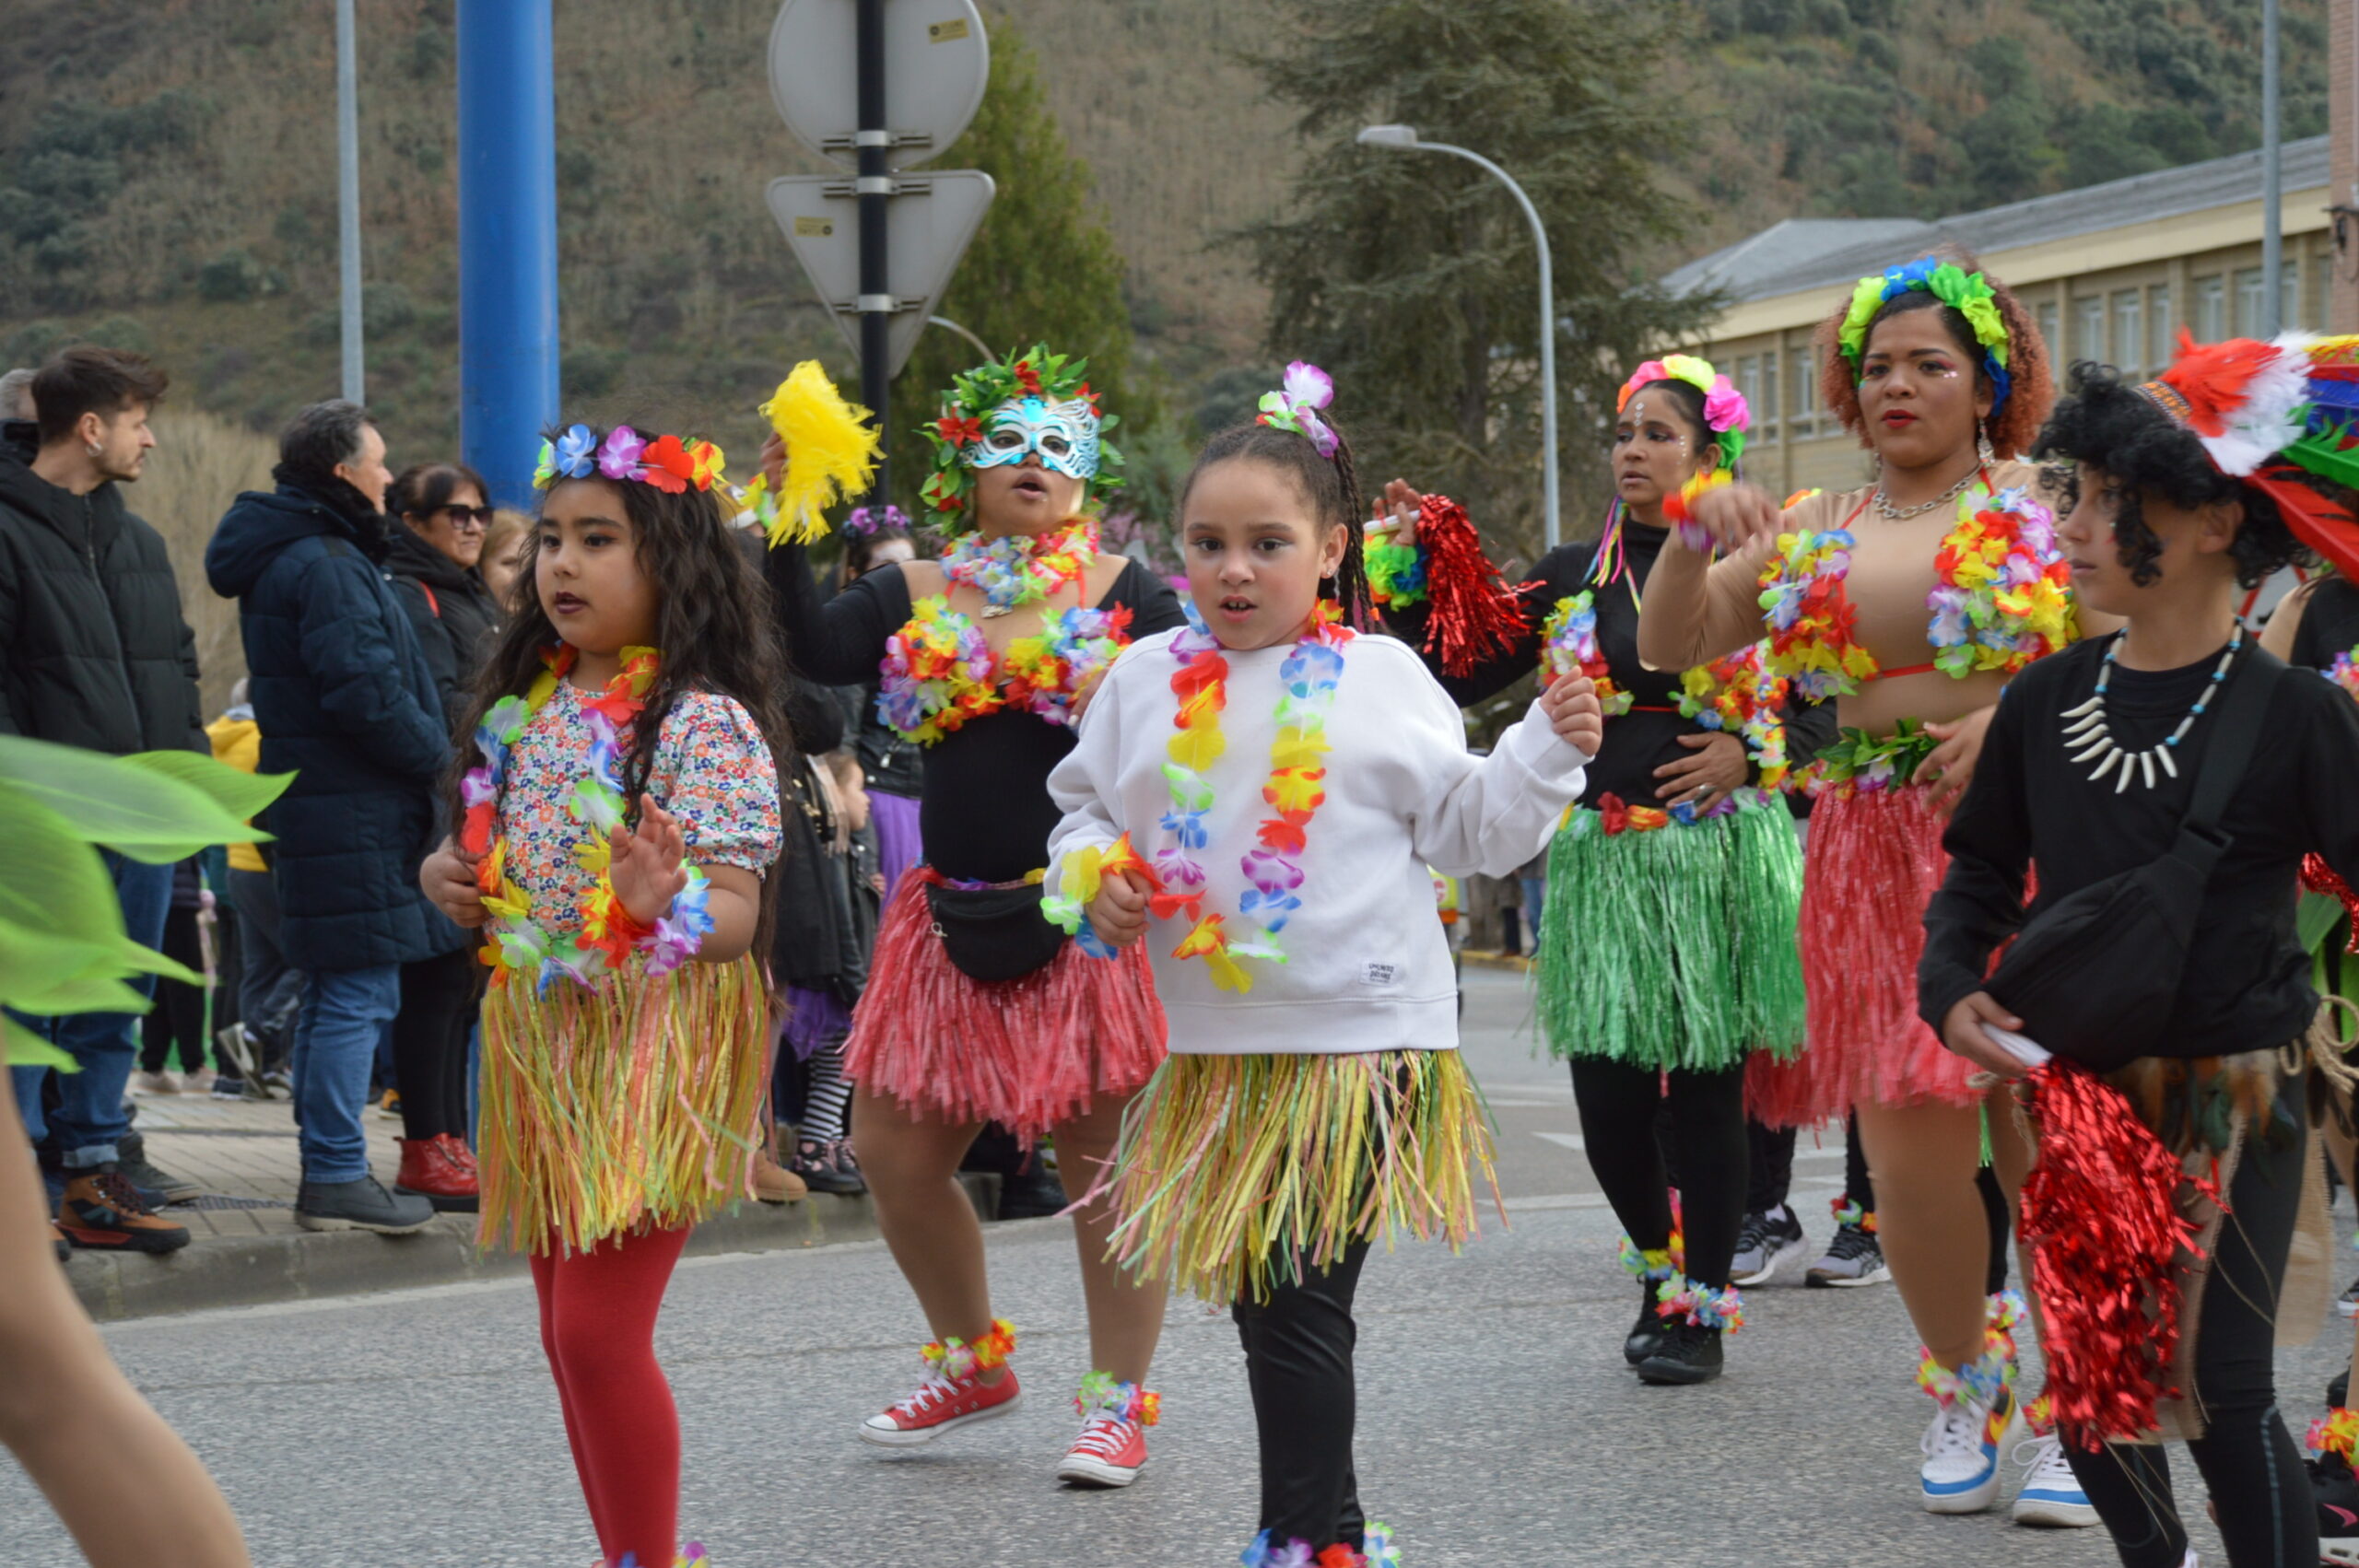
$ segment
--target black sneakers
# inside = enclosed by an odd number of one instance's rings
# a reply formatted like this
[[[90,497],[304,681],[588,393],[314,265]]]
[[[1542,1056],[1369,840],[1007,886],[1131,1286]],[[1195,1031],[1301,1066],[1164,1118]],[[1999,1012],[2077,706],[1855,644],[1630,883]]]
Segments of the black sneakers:
[[[1641,1382],[1659,1385],[1682,1385],[1701,1383],[1719,1378],[1723,1369],[1722,1330],[1692,1325],[1683,1319],[1665,1325],[1666,1330],[1657,1350],[1637,1363],[1637,1370]]]
[[[1802,1226],[1789,1206],[1781,1203],[1771,1211],[1747,1214],[1741,1228],[1731,1268],[1731,1282],[1741,1287],[1764,1283],[1786,1262],[1805,1255],[1808,1247]]]
[[[147,1161],[143,1133],[134,1130],[125,1133],[118,1141],[118,1169],[157,1206],[190,1201],[200,1195],[201,1189],[196,1182],[170,1174]]]
[[[2306,1461],[2317,1505],[2321,1562],[2331,1563],[2359,1563],[2359,1482],[2347,1461],[2339,1453],[2326,1453]]]
[[[390,1192],[370,1176],[341,1183],[301,1182],[295,1211],[298,1226],[311,1231],[362,1230],[388,1235],[410,1235],[424,1228],[436,1215],[432,1203],[421,1195]]]
[[[1654,1353],[1665,1337],[1668,1326],[1655,1312],[1657,1281],[1640,1279],[1641,1303],[1638,1317],[1625,1339],[1623,1352],[1627,1363],[1635,1366],[1642,1363]]]

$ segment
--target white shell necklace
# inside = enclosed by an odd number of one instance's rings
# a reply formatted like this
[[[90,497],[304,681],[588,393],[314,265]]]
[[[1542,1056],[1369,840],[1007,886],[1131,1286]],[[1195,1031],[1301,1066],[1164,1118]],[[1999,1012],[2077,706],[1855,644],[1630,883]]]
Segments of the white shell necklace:
[[[2163,774],[2174,778],[2179,775],[2172,755],[2219,689],[2244,641],[2244,628],[2239,623],[2199,698],[2173,732],[2161,743],[2141,752],[2125,751],[2112,738],[2107,715],[2106,693],[2123,636],[2117,632],[2104,658],[2092,697],[2063,713],[2065,746],[2073,764],[2095,760],[2096,766],[2087,778],[2094,784],[2118,769],[2116,793],[2124,792],[2134,777],[2142,777],[2142,787],[2152,790],[2156,784],[2158,765]]]

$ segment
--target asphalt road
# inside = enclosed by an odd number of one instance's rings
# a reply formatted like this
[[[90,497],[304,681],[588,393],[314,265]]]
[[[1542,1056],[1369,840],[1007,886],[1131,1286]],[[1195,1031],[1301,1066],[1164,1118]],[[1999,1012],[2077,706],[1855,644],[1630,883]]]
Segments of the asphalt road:
[[[1723,1381],[1694,1389],[1644,1388],[1619,1362],[1631,1290],[1613,1260],[1617,1230],[1588,1178],[1561,1068],[1529,1059],[1519,977],[1470,974],[1469,1050],[1498,1108],[1510,1227],[1489,1226],[1461,1258],[1419,1246],[1372,1259],[1362,1288],[1358,1462],[1370,1510],[1397,1527],[1407,1568],[1678,1562],[1943,1568],[2114,1562],[2100,1533],[2019,1529],[2000,1515],[1935,1519],[1915,1504],[1916,1444],[1929,1408],[1910,1380],[1915,1342],[1893,1290],[1807,1292],[1794,1279],[1755,1290]],[[1143,1480],[1124,1493],[1066,1493],[1050,1477],[1075,1424],[1062,1399],[1087,1366],[1069,1228],[1047,1220],[998,1228],[991,1236],[1000,1309],[1021,1326],[1025,1409],[910,1455],[883,1456],[851,1437],[856,1422],[911,1384],[921,1325],[880,1246],[690,1261],[675,1280],[660,1336],[687,1432],[685,1524],[712,1549],[717,1568],[955,1563],[961,1568],[1211,1568],[1234,1562],[1253,1525],[1254,1454],[1241,1358],[1227,1321],[1176,1301],[1156,1372],[1167,1412]],[[536,1337],[529,1286],[502,1282],[126,1323],[106,1330],[123,1364],[219,1476],[264,1568],[581,1568],[595,1557]],[[22,1476],[0,1458],[0,1561],[70,1562],[72,1550]],[[2308,1349],[2280,1353],[2288,1416],[2306,1424],[2350,1342],[2339,1319]],[[1827,1228],[1813,1194],[1839,1184],[1839,1148],[1798,1168],[1797,1200],[1816,1237]],[[2181,1454],[2180,1494],[2200,1519],[2201,1487]],[[2207,1566],[2224,1561],[2201,1526]]]

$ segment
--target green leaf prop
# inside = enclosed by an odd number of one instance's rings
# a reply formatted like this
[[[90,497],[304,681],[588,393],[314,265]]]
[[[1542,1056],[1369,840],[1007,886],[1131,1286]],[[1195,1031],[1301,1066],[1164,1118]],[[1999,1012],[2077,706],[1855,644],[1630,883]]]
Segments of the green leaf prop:
[[[264,838],[243,821],[281,793],[288,778],[257,778],[194,754],[161,753],[116,758],[12,736],[0,741],[0,1005],[35,1015],[91,1012],[145,1012],[150,1004],[123,979],[147,973],[201,985],[203,977],[128,938],[111,877],[96,846],[103,844],[146,864],[170,863],[212,843]],[[11,1065],[75,1069],[73,1059],[14,1022],[0,1020],[0,1052]]]
[[[2306,890],[2301,895],[2297,909],[2297,939],[2305,951],[2316,952],[2323,942],[2339,930],[2345,914],[2344,907],[2334,897]]]
[[[150,763],[154,755],[120,759],[19,737],[0,737],[0,778],[62,815],[82,841],[102,844],[133,860],[150,864],[171,864],[211,844],[252,839],[258,836],[243,820],[257,805],[241,813],[224,805],[222,796],[229,786],[201,787]],[[273,798],[285,780],[261,780],[190,753],[186,768],[204,763],[249,785],[268,788],[261,802]],[[256,799],[255,790],[241,790],[242,799]]]

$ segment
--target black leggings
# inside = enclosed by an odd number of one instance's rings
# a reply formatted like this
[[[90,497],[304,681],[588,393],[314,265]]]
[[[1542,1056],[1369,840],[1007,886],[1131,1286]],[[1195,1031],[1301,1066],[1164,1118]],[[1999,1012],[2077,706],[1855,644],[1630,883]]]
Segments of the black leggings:
[[[1654,1128],[1659,1105],[1668,1109],[1671,1120],[1670,1148],[1678,1171],[1687,1278],[1706,1285],[1726,1287],[1744,1210],[1749,1165],[1743,1111],[1744,1071],[1742,1065],[1713,1072],[1675,1070],[1667,1073],[1597,1058],[1578,1058],[1569,1066],[1589,1163],[1623,1227],[1641,1251],[1665,1247],[1672,1221],[1668,1193],[1671,1179]]]
[[[154,1005],[141,1023],[142,1046],[140,1066],[147,1072],[161,1072],[172,1067],[176,1048],[182,1069],[194,1072],[206,1065],[206,1043],[205,1037],[205,995],[204,989],[170,978],[159,978],[155,986]],[[168,909],[160,952],[166,956],[201,972],[203,964],[198,909],[175,906]]]
[[[1351,1454],[1356,1409],[1353,1360],[1357,1331],[1351,1309],[1369,1242],[1353,1242],[1324,1273],[1303,1267],[1299,1282],[1277,1285],[1267,1303],[1236,1302],[1231,1308],[1244,1350],[1259,1440],[1262,1487],[1259,1528],[1269,1531],[1275,1547],[1300,1539],[1316,1553],[1340,1541],[1360,1550],[1366,1521],[1357,1493]]]
[[[478,977],[486,972],[471,948],[402,965],[399,1011],[393,1024],[393,1049],[405,1139],[418,1141],[447,1134],[466,1139],[467,1043],[475,1014]]]
[[[2274,1319],[2303,1187],[2307,1133],[2300,1122],[2304,1081],[2298,1075],[2288,1082],[2281,1106],[2298,1118],[2291,1136],[2279,1129],[2279,1148],[2249,1137],[2229,1191],[2230,1216],[2221,1225],[2213,1269],[2202,1291],[2194,1358],[2194,1391],[2208,1423],[2206,1435],[2188,1445],[2216,1509],[2231,1568],[2311,1568],[2318,1557],[2318,1515],[2301,1454],[2282,1419],[2273,1386]],[[2181,1568],[2189,1539],[2175,1505],[2166,1450],[2159,1445],[2109,1445],[2095,1455],[2067,1445],[2068,1458],[2128,1568]]]
[[[1790,1193],[1798,1128],[1772,1129],[1748,1118],[1746,1128],[1750,1164],[1746,1212],[1764,1213],[1785,1203]],[[1873,1191],[1855,1115],[1848,1120],[1844,1196],[1871,1213],[1875,1208]]]

